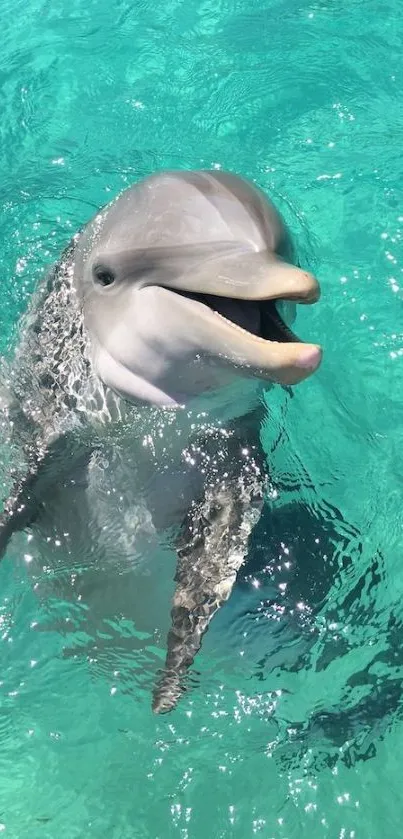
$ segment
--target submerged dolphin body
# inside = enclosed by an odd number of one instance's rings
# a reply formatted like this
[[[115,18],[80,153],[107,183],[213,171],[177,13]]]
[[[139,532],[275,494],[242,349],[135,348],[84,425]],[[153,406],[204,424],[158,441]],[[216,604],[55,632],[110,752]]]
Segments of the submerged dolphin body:
[[[264,383],[297,384],[317,369],[321,360],[321,348],[298,340],[280,315],[279,301],[314,303],[319,297],[319,284],[311,274],[292,264],[292,246],[281,217],[261,191],[243,179],[227,172],[162,172],[138,182],[101,211],[75,236],[58,264],[32,300],[9,375],[5,410],[12,422],[15,444],[26,460],[16,468],[15,482],[0,519],[0,554],[4,553],[13,533],[57,516],[65,505],[57,506],[58,490],[78,468],[84,476],[83,498],[93,509],[100,491],[93,478],[97,452],[108,444],[113,458],[115,435],[123,431],[131,446],[120,489],[126,506],[136,506],[136,479],[140,464],[153,526],[160,532],[176,525],[177,571],[165,667],[154,693],[153,707],[158,713],[172,709],[184,688],[184,679],[214,613],[229,596],[246,551],[253,507],[260,509],[264,492],[264,460],[259,444],[259,393]]]

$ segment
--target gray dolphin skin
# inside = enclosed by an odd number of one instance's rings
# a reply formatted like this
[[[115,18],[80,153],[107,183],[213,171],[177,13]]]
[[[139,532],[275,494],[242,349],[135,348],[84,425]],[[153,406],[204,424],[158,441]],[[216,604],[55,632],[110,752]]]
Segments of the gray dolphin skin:
[[[106,450],[111,454],[103,476],[106,482],[123,437],[126,448],[115,480],[127,509],[134,511],[143,494],[155,533],[169,533],[178,558],[165,665],[154,687],[153,711],[169,712],[187,688],[188,673],[213,615],[228,598],[247,552],[248,537],[265,498],[266,465],[259,438],[263,410],[262,391],[271,384],[296,385],[314,372],[321,362],[321,347],[299,341],[284,318],[287,305],[315,303],[319,297],[319,283],[308,271],[296,266],[289,234],[278,212],[260,189],[239,176],[218,171],[161,171],[134,184],[103,209],[74,237],[57,265],[35,293],[21,327],[19,341],[3,381],[2,413],[8,422],[15,465],[12,486],[0,519],[0,555],[4,555],[13,533],[32,528],[46,534],[50,521],[67,514],[68,503],[57,501],[64,486],[81,495],[82,527],[92,527],[103,489],[96,477],[99,458]],[[109,529],[99,523],[100,535]]]

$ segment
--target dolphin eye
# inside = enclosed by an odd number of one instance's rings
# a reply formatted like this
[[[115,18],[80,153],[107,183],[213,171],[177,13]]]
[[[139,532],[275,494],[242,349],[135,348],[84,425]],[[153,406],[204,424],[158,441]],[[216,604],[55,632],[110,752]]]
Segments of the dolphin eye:
[[[114,274],[110,270],[103,266],[96,266],[94,269],[94,279],[96,283],[104,287],[109,286],[114,283],[115,279]]]

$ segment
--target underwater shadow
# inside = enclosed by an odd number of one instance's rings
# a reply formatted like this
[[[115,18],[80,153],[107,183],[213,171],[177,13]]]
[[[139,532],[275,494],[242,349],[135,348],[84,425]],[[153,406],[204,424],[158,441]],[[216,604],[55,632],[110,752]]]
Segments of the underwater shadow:
[[[384,580],[384,559],[378,550],[369,561],[363,562],[351,585],[346,585],[354,558],[351,549],[353,543],[355,556],[364,555],[362,535],[344,519],[340,511],[325,503],[313,509],[301,503],[293,503],[277,509],[266,504],[250,538],[248,557],[233,594],[241,603],[246,601],[241,617],[244,622],[248,617],[256,621],[271,619],[277,641],[255,661],[252,679],[260,683],[260,693],[267,679],[276,671],[293,673],[312,668],[319,674],[339,658],[342,673],[342,659],[358,644],[340,631],[319,647],[320,628],[333,622],[340,628],[349,623],[373,637],[375,628],[383,642],[383,653],[375,652],[371,661],[340,684],[341,704],[335,707],[326,697],[319,700],[309,717],[292,724],[293,734],[289,742],[281,743],[275,755],[284,767],[299,766],[309,749],[311,762],[317,769],[324,765],[331,767],[341,760],[348,766],[375,756],[377,745],[401,717],[403,688],[403,650],[401,644],[403,622],[400,616],[383,613],[381,622],[376,610],[376,596]],[[258,603],[247,597],[252,585],[258,586],[262,596]],[[248,616],[248,598],[253,611]]]

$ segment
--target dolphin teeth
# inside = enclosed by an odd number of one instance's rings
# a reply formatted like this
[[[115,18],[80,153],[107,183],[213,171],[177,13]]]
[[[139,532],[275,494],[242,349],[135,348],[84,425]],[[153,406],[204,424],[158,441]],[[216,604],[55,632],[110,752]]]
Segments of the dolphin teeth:
[[[232,327],[241,333],[259,342],[266,343],[268,342],[260,336],[255,335],[229,319],[214,310],[212,310],[215,316],[219,318],[227,323]]]
[[[282,344],[288,342],[301,343],[301,339],[293,333],[291,329],[285,322],[276,305],[276,300],[242,300],[243,304],[250,307],[247,319],[250,323],[250,329],[238,322],[239,311],[235,308],[233,312],[234,316],[228,315],[227,307],[231,313],[231,302],[236,304],[240,302],[229,297],[218,297],[214,295],[174,290],[176,293],[185,297],[196,305],[200,305],[219,318],[240,334],[248,337],[251,341],[263,344]]]
[[[299,342],[301,341],[284,322],[276,310],[276,316],[272,315],[271,316],[277,332],[282,334],[283,338],[278,340],[263,337],[250,332],[232,321],[220,313],[212,309],[213,313],[219,318],[227,323],[232,327],[248,337],[252,340],[265,344],[271,343],[272,344],[280,344],[286,341],[292,341]]]

